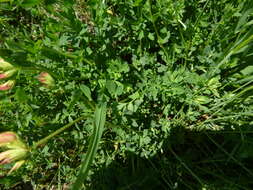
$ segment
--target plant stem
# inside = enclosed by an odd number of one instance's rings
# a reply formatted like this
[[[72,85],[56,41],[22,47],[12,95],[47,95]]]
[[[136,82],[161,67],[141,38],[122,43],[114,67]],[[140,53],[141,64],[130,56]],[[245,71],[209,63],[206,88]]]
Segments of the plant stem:
[[[56,51],[61,55],[71,59],[78,59],[79,57],[80,56],[72,55],[72,54],[60,51]],[[82,60],[88,64],[90,65],[94,65],[95,63],[91,61],[90,61],[87,59],[83,57],[82,56]]]
[[[23,70],[28,71],[39,71],[37,70],[42,71],[46,71],[44,69],[37,67],[19,67]]]
[[[78,118],[64,126],[54,132],[47,136],[35,143],[34,144],[32,148],[33,149],[35,149],[41,145],[46,143],[49,140],[62,132],[67,129],[74,125],[76,123],[86,118],[86,116],[82,116]]]
[[[153,25],[153,27],[155,31],[156,37],[157,35],[157,40],[158,44],[163,51],[165,55],[167,60],[166,59],[166,63],[169,58],[169,56],[165,48],[161,42],[160,43],[161,38],[159,34],[158,30],[156,26],[154,17],[152,11],[152,5],[151,0],[148,1],[149,5],[149,11],[151,19],[151,21]]]
[[[45,68],[39,67],[20,67],[21,70],[28,71],[37,71],[46,72],[53,76],[53,77],[58,78],[59,78],[56,74],[52,72]]]

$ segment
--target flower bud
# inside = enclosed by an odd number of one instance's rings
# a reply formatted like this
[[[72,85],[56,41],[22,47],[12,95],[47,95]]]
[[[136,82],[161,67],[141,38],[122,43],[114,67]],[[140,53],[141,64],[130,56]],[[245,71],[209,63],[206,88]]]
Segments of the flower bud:
[[[10,77],[14,75],[17,71],[16,69],[13,69],[6,71],[2,73],[0,73],[0,79],[5,79]]]
[[[12,132],[2,132],[4,133],[0,133],[0,146],[3,146],[7,144],[8,143],[10,143],[16,140],[17,140],[16,134]]]
[[[17,169],[24,163],[26,158],[27,158],[29,151],[27,147],[18,137],[15,133],[11,132],[3,132],[5,133],[0,133],[0,146],[5,149],[8,149],[5,151],[0,153],[0,165],[5,164],[9,164],[13,162],[16,162],[8,174]]]
[[[48,73],[47,72],[43,72],[39,74],[41,75],[38,76],[38,80],[47,87],[51,87],[54,86],[54,80],[52,76]]]
[[[0,70],[4,71],[12,69],[14,69],[14,66],[11,64],[7,62],[3,59],[0,57]]]
[[[15,84],[15,80],[8,80],[8,81],[2,84],[0,84],[0,91],[3,91],[11,89]]]
[[[11,149],[0,153],[0,164],[4,164],[11,163],[11,162],[25,158],[27,154],[27,150],[22,148],[18,148],[16,149]]]

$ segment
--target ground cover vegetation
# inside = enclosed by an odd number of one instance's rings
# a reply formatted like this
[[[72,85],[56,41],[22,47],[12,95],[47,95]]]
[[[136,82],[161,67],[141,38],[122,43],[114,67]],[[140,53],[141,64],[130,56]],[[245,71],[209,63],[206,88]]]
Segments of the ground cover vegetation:
[[[230,189],[253,189],[253,163],[253,121],[253,0],[247,0],[74,0],[0,0],[0,130],[0,149],[1,174],[0,183],[1,189],[55,189],[59,190],[72,189],[108,190],[173,189]]]

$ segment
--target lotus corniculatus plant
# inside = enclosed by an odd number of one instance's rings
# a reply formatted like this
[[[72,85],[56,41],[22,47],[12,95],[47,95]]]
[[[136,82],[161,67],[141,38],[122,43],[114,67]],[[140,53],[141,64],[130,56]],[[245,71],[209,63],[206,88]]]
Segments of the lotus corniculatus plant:
[[[3,91],[11,89],[15,84],[15,80],[11,79],[10,78],[16,75],[16,74],[18,70],[13,65],[8,62],[7,62],[1,58],[0,59],[0,80],[3,79],[1,80],[5,79],[9,79],[7,81],[1,84],[0,85],[0,90]]]
[[[48,88],[53,87],[55,82],[54,83],[54,79],[49,73],[45,72],[42,72],[38,77],[38,79],[44,86]]]
[[[0,163],[1,165],[6,164],[15,163],[14,165],[8,173],[9,174],[21,167],[25,162],[27,158],[29,153],[29,149],[28,148],[19,138],[16,133],[12,132],[2,132],[4,133],[0,133],[0,146],[4,151],[0,153]]]

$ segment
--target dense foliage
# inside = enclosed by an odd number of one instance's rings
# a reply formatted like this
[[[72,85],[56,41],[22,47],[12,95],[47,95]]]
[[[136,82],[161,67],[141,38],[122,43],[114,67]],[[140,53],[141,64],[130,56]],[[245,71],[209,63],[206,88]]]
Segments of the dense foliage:
[[[252,137],[253,99],[253,2],[249,0],[113,0],[13,0],[0,0],[0,57],[18,68],[18,72],[10,79],[16,82],[12,89],[0,91],[0,123],[1,131],[15,131],[29,146],[79,117],[86,116],[75,125],[36,149],[22,167],[8,176],[4,175],[11,166],[3,165],[3,176],[0,180],[3,188],[23,188],[30,185],[35,189],[67,189],[75,180],[80,168],[81,160],[87,151],[94,130],[94,113],[97,105],[102,102],[107,102],[107,110],[105,128],[87,178],[83,182],[87,189],[235,189],[252,189],[253,165]],[[43,73],[49,74],[54,82],[51,86],[42,82]],[[1,79],[0,84],[7,81]]]

